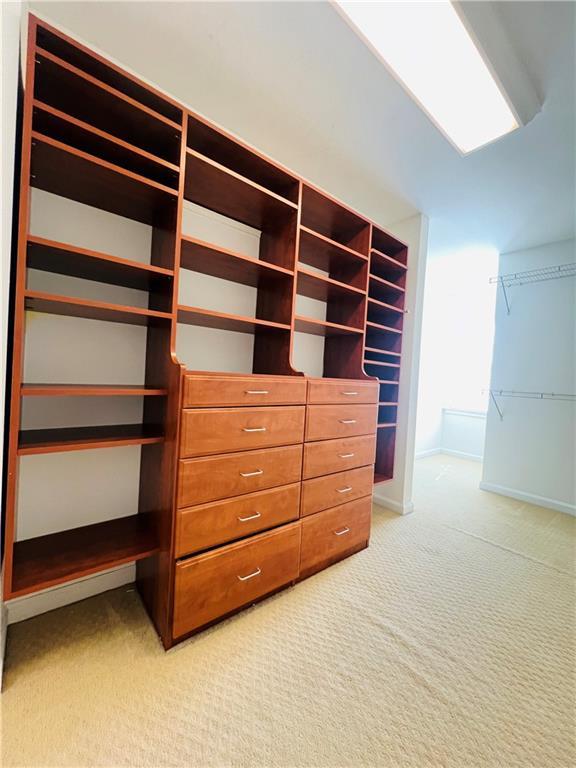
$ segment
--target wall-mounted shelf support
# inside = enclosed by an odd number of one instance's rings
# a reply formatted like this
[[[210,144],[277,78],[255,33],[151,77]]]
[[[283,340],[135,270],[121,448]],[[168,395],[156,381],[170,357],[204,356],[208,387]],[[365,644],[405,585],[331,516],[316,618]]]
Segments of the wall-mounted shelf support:
[[[507,397],[542,400],[557,400],[571,402],[576,402],[576,394],[562,393],[540,392],[505,390],[500,390],[490,389],[489,394],[499,415],[501,422],[503,419],[503,413],[496,398],[499,397]]]
[[[518,286],[533,283],[576,276],[576,263],[560,265],[541,268],[492,277],[488,280],[490,284],[498,284],[501,286],[506,304],[507,314],[510,315],[510,305],[507,290],[513,286]]]

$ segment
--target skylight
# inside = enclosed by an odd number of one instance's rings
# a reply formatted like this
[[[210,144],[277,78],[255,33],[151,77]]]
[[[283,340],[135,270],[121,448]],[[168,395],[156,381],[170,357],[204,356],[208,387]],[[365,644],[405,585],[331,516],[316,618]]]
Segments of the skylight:
[[[389,2],[378,0],[374,2],[336,0],[337,5],[352,24],[448,139],[463,153],[468,153],[516,129],[519,124],[491,72],[451,2],[444,0],[432,2]]]

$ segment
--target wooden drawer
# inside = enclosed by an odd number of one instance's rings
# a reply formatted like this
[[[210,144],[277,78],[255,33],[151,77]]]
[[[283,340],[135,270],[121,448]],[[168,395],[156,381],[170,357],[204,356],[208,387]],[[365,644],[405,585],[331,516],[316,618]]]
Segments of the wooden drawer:
[[[184,561],[176,563],[173,637],[178,637],[212,622],[297,579],[299,570],[301,528],[298,522]]]
[[[315,404],[358,403],[378,403],[378,382],[374,381],[342,380],[308,379],[308,403]]]
[[[363,548],[367,545],[370,534],[372,500],[369,497],[350,502],[305,518],[301,521],[302,529],[302,539],[300,569],[301,578],[307,576],[339,559]]]
[[[312,405],[307,407],[307,418],[305,440],[309,441],[338,438],[372,434],[376,432],[377,406],[372,404],[362,405]]]
[[[305,516],[372,494],[374,475],[373,465],[303,481],[302,485],[301,515]]]
[[[183,400],[183,407],[221,406],[283,405],[302,404],[306,402],[307,381],[304,377],[259,377],[192,376],[185,376]]]
[[[183,410],[182,415],[180,453],[181,457],[190,457],[239,451],[299,443],[303,441],[305,414],[305,406],[288,406],[290,407],[252,408],[197,409]]]
[[[180,557],[262,531],[299,518],[300,490],[300,483],[248,494],[223,501],[178,510],[176,530],[176,557]]]
[[[185,507],[253,492],[299,481],[301,477],[302,445],[266,449],[198,459],[187,459],[179,461],[178,496],[178,507]]]
[[[364,436],[322,441],[304,444],[303,480],[374,463],[375,457],[375,435],[366,435]]]

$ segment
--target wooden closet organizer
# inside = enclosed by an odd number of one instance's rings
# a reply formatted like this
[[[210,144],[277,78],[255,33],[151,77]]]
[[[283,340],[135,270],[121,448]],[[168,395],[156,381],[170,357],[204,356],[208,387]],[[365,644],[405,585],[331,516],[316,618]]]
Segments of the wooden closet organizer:
[[[138,588],[165,647],[259,599],[368,545],[372,484],[391,480],[393,473],[408,247],[373,223],[44,22],[30,16],[23,106],[17,255],[12,290],[12,362],[4,566],[4,598],[11,599],[136,560]],[[126,446],[141,445],[139,514],[20,541],[16,535],[18,458],[31,454]],[[23,382],[25,310],[147,327],[145,382],[136,386],[49,384]],[[153,227],[149,265],[29,234],[31,186]],[[21,430],[21,399],[35,397],[144,397],[142,424]],[[184,370],[174,351],[180,323],[254,334],[252,371],[244,374]],[[179,304],[179,277],[185,269],[258,289],[255,315],[244,316]],[[181,233],[184,200],[261,230],[259,259]],[[29,268],[147,292],[147,309],[29,290],[26,283]],[[291,361],[295,332],[325,337],[322,378],[310,378],[293,369]],[[326,301],[325,321],[295,313],[297,295]]]

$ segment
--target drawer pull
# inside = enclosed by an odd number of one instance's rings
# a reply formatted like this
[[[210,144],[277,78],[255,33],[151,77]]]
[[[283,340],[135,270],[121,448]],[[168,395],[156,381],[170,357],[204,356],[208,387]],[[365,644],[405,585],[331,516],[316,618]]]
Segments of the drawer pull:
[[[350,530],[347,526],[340,531],[334,531],[334,534],[337,536],[341,536],[346,534],[351,531]]]
[[[341,489],[337,489],[337,492],[341,494],[350,492],[353,490],[351,486],[347,486]]]
[[[259,518],[261,517],[261,513],[260,512],[256,512],[256,513],[247,517],[237,517],[237,521],[244,522]]]
[[[340,454],[338,458],[345,459],[354,457],[355,454],[353,453],[348,453],[346,454]]]
[[[343,424],[355,424],[357,420],[355,419],[340,419],[339,422]]]
[[[252,472],[240,472],[240,475],[245,478],[247,477],[251,477],[261,475],[264,473],[264,470],[260,469],[257,470]]]
[[[245,394],[250,395],[265,395],[269,394],[269,390],[247,390],[246,389]]]
[[[356,391],[342,391],[341,394],[347,396],[357,396],[359,393]]]
[[[266,432],[268,428],[264,427],[260,427],[258,428],[243,428],[242,432],[251,433]]]
[[[241,581],[245,581],[257,576],[261,574],[261,570],[258,566],[257,570],[252,573],[245,576],[237,576],[237,578]]]

